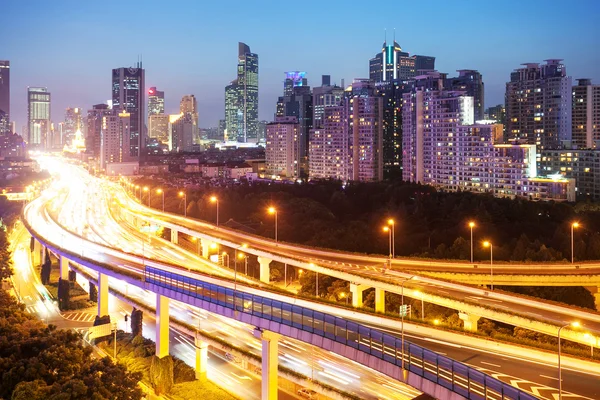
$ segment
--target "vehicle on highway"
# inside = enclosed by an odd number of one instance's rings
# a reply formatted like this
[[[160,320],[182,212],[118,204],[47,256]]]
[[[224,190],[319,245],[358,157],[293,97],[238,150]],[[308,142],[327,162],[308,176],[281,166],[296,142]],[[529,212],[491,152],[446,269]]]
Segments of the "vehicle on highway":
[[[311,390],[306,388],[302,388],[298,390],[297,393],[300,397],[305,398],[311,400],[317,399],[318,395],[314,390]]]

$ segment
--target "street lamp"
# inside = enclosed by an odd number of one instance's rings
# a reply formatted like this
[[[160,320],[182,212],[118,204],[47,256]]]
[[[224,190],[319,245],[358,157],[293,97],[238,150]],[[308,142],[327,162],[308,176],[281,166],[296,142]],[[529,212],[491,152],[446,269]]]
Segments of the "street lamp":
[[[590,341],[590,345],[591,355],[592,359],[594,356],[594,345],[597,341],[594,337],[588,333],[585,333],[583,337],[589,341]]]
[[[392,259],[395,258],[395,221],[391,218],[387,221],[389,226],[391,226],[392,244],[392,250],[391,255],[392,253]],[[391,264],[390,262],[390,266],[391,268]]]
[[[184,199],[184,217],[187,217],[187,195],[184,191],[180,191],[178,194],[179,197],[183,197]]]
[[[579,322],[578,323],[577,321],[566,324],[558,329],[558,361],[559,383],[559,395],[558,400],[562,400],[562,380],[561,359],[561,341],[560,334],[562,329],[569,326],[574,328],[578,328],[581,326]]]
[[[151,193],[148,188],[149,187],[144,187],[143,190],[144,192],[148,192],[148,205],[150,208],[150,199]]]
[[[211,195],[210,200],[212,203],[216,203],[216,225],[219,226],[219,202],[217,197],[216,196],[212,196]]]
[[[268,213],[275,216],[275,241],[277,244],[278,238],[278,229],[277,227],[278,213],[277,209],[271,206],[271,207],[268,208]]]
[[[402,310],[401,315],[401,344],[402,350],[401,354],[402,358],[401,365],[403,371],[404,369],[404,310]],[[404,307],[404,284],[408,281],[414,279],[412,278],[417,278],[416,275],[404,279],[401,284],[401,305],[403,309]]]
[[[571,259],[572,265],[574,262],[574,228],[578,228],[580,226],[578,222],[573,222],[571,225]]]
[[[392,269],[391,268],[392,258],[392,228],[391,230],[389,226],[384,226],[383,229],[383,231],[388,233],[389,241],[389,264],[388,268]]]
[[[473,228],[475,227],[475,223],[472,221],[470,221],[468,225],[469,225],[470,229],[471,237],[470,241],[471,253],[471,263],[473,263]]]
[[[164,191],[160,188],[155,192],[158,194],[162,194],[162,210],[164,213],[165,209],[165,200]]]
[[[420,297],[421,301],[421,306],[422,304],[421,311],[421,318],[423,321],[425,317],[424,312],[424,295],[421,291],[417,290],[412,293],[417,296],[415,297]]]
[[[345,298],[346,305],[348,305],[348,297],[345,292],[342,292],[339,294],[339,298],[343,299]]]
[[[493,290],[493,247],[492,243],[488,241],[484,241],[483,244],[484,247],[489,247],[490,249],[490,272],[491,286],[491,290]]]
[[[140,192],[138,193],[140,204],[141,202],[141,189],[139,185],[137,185],[135,186],[136,192]]]

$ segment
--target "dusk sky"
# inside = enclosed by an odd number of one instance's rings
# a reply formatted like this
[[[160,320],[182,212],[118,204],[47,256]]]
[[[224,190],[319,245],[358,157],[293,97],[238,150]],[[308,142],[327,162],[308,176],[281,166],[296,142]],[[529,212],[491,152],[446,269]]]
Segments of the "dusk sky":
[[[321,74],[330,74],[334,83],[368,77],[369,59],[381,50],[386,27],[388,40],[392,40],[394,27],[398,43],[408,53],[435,56],[437,70],[454,75],[456,69],[477,69],[484,75],[486,107],[503,102],[505,86],[511,71],[523,63],[555,58],[564,58],[569,76],[591,78],[600,85],[600,0],[578,0],[570,3],[555,0],[447,1],[303,1],[146,1],[44,1],[3,0],[0,30],[0,58],[11,61],[11,120],[16,120],[18,133],[26,122],[26,86],[46,86],[52,94],[52,121],[63,121],[65,107],[72,106],[87,109],[110,98],[111,68],[133,66],[141,54],[146,72],[146,89],[152,86],[165,91],[166,113],[176,113],[183,94],[193,94],[198,98],[200,127],[215,126],[224,116],[224,87],[236,77],[237,41],[246,42],[259,57],[259,119],[272,120],[277,96],[281,95],[284,71],[297,70],[306,71],[310,86],[319,86]]]

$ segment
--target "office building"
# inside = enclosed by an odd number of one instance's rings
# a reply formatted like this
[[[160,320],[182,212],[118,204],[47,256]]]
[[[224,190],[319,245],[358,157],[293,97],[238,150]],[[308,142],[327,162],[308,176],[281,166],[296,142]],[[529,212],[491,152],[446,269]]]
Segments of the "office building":
[[[11,132],[13,133],[16,131],[11,131],[10,124],[10,61],[4,60],[0,60],[0,136]]]
[[[0,157],[27,157],[27,149],[26,144],[22,137],[18,134],[10,132],[0,136]]]
[[[575,180],[556,177],[548,178],[537,176],[536,155],[536,144],[500,144],[497,139],[502,137],[502,126],[498,124],[474,124],[474,99],[461,91],[427,88],[436,85],[440,74],[431,74],[429,78],[423,77],[412,92],[404,95],[403,116],[403,179],[433,186],[442,191],[470,191],[480,193],[490,193],[495,196],[513,198],[517,197],[539,200],[573,201],[575,197]]]
[[[293,88],[296,87],[307,86],[306,72],[296,71],[292,71],[290,72],[286,72],[286,77],[284,81],[284,96],[291,96]]]
[[[299,144],[299,135],[300,127],[296,117],[292,116],[276,117],[274,122],[267,124],[266,131],[265,162],[266,160],[266,174],[271,177],[278,177],[296,179],[300,177],[299,156],[300,147]]]
[[[238,45],[238,56],[237,79],[231,82],[225,89],[225,116],[228,140],[234,140],[240,142],[257,142],[258,134],[258,55],[250,51],[250,47],[245,44],[240,42]]]
[[[186,114],[190,114],[190,118],[194,125],[198,126],[199,121],[197,101],[194,95],[184,95],[180,103],[180,113]]]
[[[87,152],[96,157],[100,158],[101,146],[101,140],[103,120],[104,116],[110,114],[109,106],[106,104],[97,104],[92,106],[92,109],[88,110],[87,115],[87,134],[85,137],[86,143],[85,143]]]
[[[266,139],[266,127],[269,122],[264,120],[258,122],[258,142],[264,144]]]
[[[571,77],[566,76],[566,69],[561,59],[548,59],[545,64],[529,63],[511,73],[510,81],[506,85],[505,103],[506,107],[506,138],[519,140],[537,145],[539,150],[546,149],[557,149],[566,141],[570,141],[572,126],[571,118],[572,108],[572,98]]]
[[[578,79],[578,84],[572,87],[572,142],[573,146],[579,149],[597,147],[596,142],[600,140],[600,85],[593,85],[590,79]]]
[[[149,138],[155,139],[159,142],[165,144],[169,142],[169,115],[163,114],[153,114],[149,116],[148,127]]]
[[[223,120],[219,120],[218,125],[218,140],[223,141],[227,140],[226,139],[226,122],[223,118]]]
[[[180,113],[178,118],[171,118],[171,150],[175,152],[190,152],[194,151],[194,146],[197,142],[198,129],[194,122],[194,117],[192,112],[188,112],[184,113]]]
[[[600,150],[587,148],[581,149],[568,149],[546,150],[542,151],[539,158],[540,172],[545,175],[558,177],[571,178],[575,180],[576,192],[576,196],[577,200],[587,200],[596,201],[600,200]]]
[[[484,119],[494,121],[501,124],[505,125],[505,109],[504,105],[500,104],[498,105],[487,108],[484,114]]]
[[[155,87],[151,87],[148,91],[148,118],[152,115],[160,114],[164,114],[165,110],[164,103],[164,91],[160,91]]]
[[[55,140],[55,143],[60,147],[66,146],[70,146],[74,138],[77,131],[82,129],[82,113],[80,108],[76,107],[70,107],[65,110],[64,124],[62,126],[62,131],[59,136],[60,140]]]
[[[447,78],[447,81],[444,85],[445,89],[449,90],[464,91],[469,96],[473,97],[474,101],[474,112],[475,120],[482,120],[485,118],[484,107],[484,85],[481,73],[475,70],[468,70],[458,70],[459,76],[457,77]]]
[[[102,118],[100,149],[100,170],[106,170],[108,164],[130,162],[139,160],[138,155],[132,154],[130,150],[132,148],[130,141],[134,136],[131,132],[131,113],[114,108],[106,111]]]
[[[131,136],[127,142],[129,147],[123,150],[130,156],[138,160],[141,154],[145,144],[145,118],[146,114],[144,109],[145,101],[144,97],[145,93],[145,72],[142,66],[141,61],[133,68],[118,68],[112,70],[112,107],[129,114],[130,124],[128,131]]]
[[[330,86],[331,81],[329,75],[322,75],[322,83],[320,87],[313,88],[313,120],[312,124],[314,128],[319,128],[323,126],[323,120],[326,107],[337,106],[341,103],[344,93],[344,89],[336,85]]]
[[[43,150],[49,148],[50,132],[50,106],[51,96],[46,87],[28,87],[28,144],[30,149],[34,149]]]
[[[394,39],[393,44],[389,45],[386,40],[382,47],[382,51],[369,61],[369,65],[370,79],[375,82],[381,82],[395,79],[408,80],[413,78],[418,75],[418,70],[417,65],[423,70],[435,70],[435,57],[427,56],[412,56],[408,53],[403,51],[399,44]]]
[[[378,181],[383,179],[383,101],[381,97],[377,96],[375,86],[370,80],[356,79],[351,86],[347,89],[339,106],[326,107],[322,119],[322,127],[313,128],[310,133],[309,160],[309,178],[314,179],[338,179],[344,181]]]

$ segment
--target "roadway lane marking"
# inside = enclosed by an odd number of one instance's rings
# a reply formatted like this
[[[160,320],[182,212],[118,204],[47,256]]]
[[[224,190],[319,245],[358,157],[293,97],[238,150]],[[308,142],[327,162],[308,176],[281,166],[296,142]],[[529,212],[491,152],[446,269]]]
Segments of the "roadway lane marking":
[[[491,363],[483,361],[479,361],[483,364],[499,368],[501,368],[501,365]]]
[[[538,376],[545,378],[558,381],[558,378],[554,377],[547,376],[545,375],[541,375],[541,374]]]

